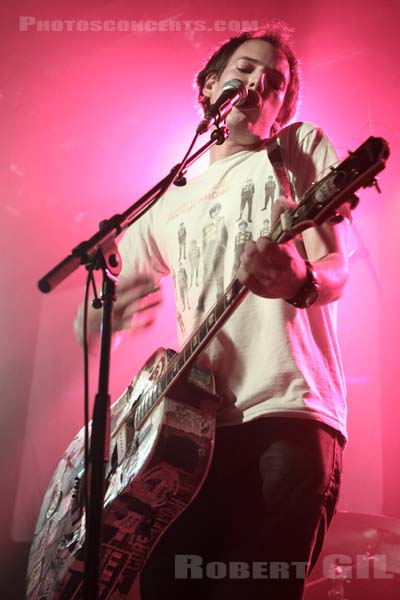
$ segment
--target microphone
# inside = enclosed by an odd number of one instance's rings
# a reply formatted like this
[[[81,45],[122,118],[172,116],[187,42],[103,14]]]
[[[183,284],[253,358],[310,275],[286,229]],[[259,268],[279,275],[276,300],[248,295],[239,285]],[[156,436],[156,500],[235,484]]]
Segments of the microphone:
[[[243,82],[237,79],[233,79],[226,82],[223,86],[220,95],[214,104],[211,105],[197,128],[196,133],[201,134],[209,130],[212,125],[225,119],[234,106],[243,104],[246,100],[248,95],[248,91]]]

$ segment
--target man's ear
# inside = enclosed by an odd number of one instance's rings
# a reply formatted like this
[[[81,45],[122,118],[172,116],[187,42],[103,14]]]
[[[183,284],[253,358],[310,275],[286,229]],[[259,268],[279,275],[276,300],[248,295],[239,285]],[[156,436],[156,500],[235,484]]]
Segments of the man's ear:
[[[215,87],[219,80],[219,79],[216,73],[211,73],[207,75],[205,83],[202,90],[202,95],[208,98],[210,98],[211,97]]]

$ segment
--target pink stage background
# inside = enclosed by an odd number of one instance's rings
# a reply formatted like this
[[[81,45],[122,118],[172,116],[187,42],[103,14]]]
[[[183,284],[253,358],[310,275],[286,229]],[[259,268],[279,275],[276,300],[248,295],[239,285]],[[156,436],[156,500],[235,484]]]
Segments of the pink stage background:
[[[398,375],[400,286],[398,241],[400,228],[399,119],[399,34],[400,4],[395,0],[306,1],[236,3],[216,0],[211,7],[156,0],[144,8],[128,1],[76,2],[22,1],[2,6],[0,24],[1,63],[0,98],[1,121],[0,158],[2,234],[1,239],[1,382],[0,429],[2,473],[0,556],[5,573],[18,572],[20,581],[24,575],[18,556],[20,546],[29,544],[37,513],[51,473],[69,441],[82,424],[82,353],[72,334],[72,320],[83,293],[84,271],[77,272],[47,297],[39,292],[35,283],[51,267],[96,230],[98,221],[126,208],[161,177],[182,157],[199,119],[192,81],[211,49],[241,26],[281,17],[296,29],[295,46],[302,61],[305,95],[297,118],[322,124],[344,156],[371,135],[386,137],[392,150],[386,171],[380,176],[381,196],[373,190],[362,191],[360,206],[356,209],[351,240],[351,278],[340,306],[340,334],[348,386],[350,442],[346,451],[341,510],[400,516],[400,412]],[[160,345],[175,346],[175,324],[170,281],[164,281],[165,300],[155,325],[136,340],[128,339],[113,353],[111,384],[114,399],[120,394],[151,352]],[[147,31],[64,31],[53,22],[87,20],[142,21]],[[164,31],[162,23],[171,19],[180,24],[181,31]],[[91,360],[92,391],[96,382],[96,361]],[[52,21],[50,32],[37,21]],[[205,160],[190,172],[194,173],[205,167]],[[14,598],[11,586],[7,598]]]

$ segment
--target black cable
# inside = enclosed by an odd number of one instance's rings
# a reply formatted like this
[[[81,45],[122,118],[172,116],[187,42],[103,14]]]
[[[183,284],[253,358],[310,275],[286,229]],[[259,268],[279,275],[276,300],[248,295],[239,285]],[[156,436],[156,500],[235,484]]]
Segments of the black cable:
[[[89,353],[88,330],[88,316],[89,294],[91,284],[94,290],[95,299],[98,300],[97,292],[93,274],[95,261],[93,261],[89,267],[86,280],[84,298],[83,327],[83,347],[84,369],[84,506],[86,516],[88,510],[89,470],[89,385]]]

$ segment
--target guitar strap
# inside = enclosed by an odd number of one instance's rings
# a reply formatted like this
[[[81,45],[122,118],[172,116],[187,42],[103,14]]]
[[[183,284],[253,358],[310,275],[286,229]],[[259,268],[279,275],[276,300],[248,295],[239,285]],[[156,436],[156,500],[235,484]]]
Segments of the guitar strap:
[[[292,188],[285,165],[283,159],[282,153],[276,136],[271,142],[267,144],[266,148],[270,161],[275,173],[281,188],[285,196],[290,200],[294,201],[294,196]]]
[[[295,204],[293,187],[290,181],[286,167],[284,163],[282,152],[276,137],[267,144],[266,148],[270,162],[272,166],[283,193],[287,199]],[[306,252],[301,235],[294,237],[294,241],[300,254],[306,259]]]
[[[276,137],[274,137],[266,146],[270,162],[273,168],[284,195],[290,200],[294,201],[295,194],[284,163],[282,152]],[[349,202],[345,202],[335,211],[347,219],[351,223],[352,221],[351,205]]]

